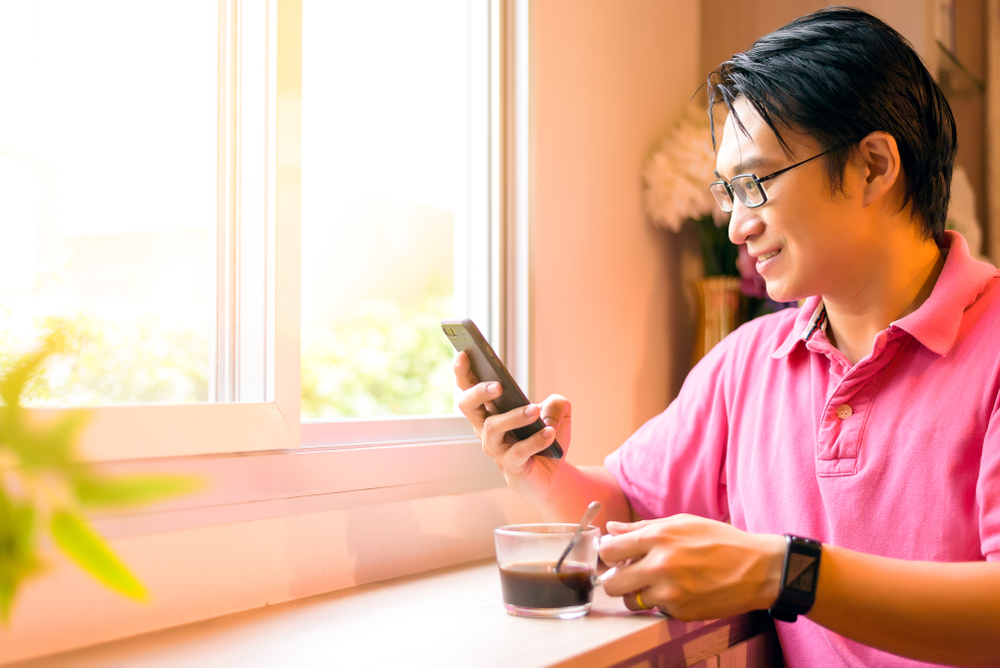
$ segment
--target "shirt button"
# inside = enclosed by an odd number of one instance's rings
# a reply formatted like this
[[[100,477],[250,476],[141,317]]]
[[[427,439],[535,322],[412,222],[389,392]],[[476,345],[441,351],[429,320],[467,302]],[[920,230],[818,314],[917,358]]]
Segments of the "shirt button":
[[[836,411],[837,416],[842,420],[845,420],[853,414],[853,409],[849,405],[845,404],[838,407]]]

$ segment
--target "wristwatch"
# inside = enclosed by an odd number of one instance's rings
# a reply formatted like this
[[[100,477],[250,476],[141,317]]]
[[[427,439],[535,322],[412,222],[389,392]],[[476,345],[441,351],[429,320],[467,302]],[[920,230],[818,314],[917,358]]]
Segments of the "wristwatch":
[[[774,619],[787,622],[795,622],[798,615],[807,613],[814,603],[822,545],[819,541],[786,534],[786,546],[781,577],[781,584],[777,600],[768,611]]]

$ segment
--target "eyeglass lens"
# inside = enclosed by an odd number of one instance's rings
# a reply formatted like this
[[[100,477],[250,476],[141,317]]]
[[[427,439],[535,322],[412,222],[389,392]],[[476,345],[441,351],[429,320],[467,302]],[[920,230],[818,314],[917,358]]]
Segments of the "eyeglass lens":
[[[766,199],[761,185],[757,182],[753,176],[748,175],[735,177],[730,183],[735,194],[746,207],[753,208],[762,205]]]
[[[733,201],[727,184],[723,182],[717,182],[710,185],[710,190],[716,201],[722,210],[722,211],[728,213],[733,211]]]
[[[717,202],[723,211],[727,213],[733,211],[733,193],[747,208],[754,208],[762,205],[767,200],[762,187],[751,175],[741,175],[733,178],[728,185],[724,182],[717,182],[711,185],[710,189]]]

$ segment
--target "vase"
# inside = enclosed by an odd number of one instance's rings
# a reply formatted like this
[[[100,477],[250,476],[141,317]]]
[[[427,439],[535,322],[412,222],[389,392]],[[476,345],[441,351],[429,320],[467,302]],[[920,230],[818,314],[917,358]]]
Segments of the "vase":
[[[698,314],[692,360],[692,366],[726,336],[737,328],[743,321],[742,294],[740,290],[740,278],[731,276],[714,276],[701,279],[695,282],[695,289]]]

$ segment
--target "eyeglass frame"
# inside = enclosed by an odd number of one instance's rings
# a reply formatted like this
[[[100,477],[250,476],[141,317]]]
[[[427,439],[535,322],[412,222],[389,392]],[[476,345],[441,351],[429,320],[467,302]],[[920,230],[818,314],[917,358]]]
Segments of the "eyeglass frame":
[[[734,205],[737,198],[747,208],[759,208],[769,201],[768,195],[762,185],[765,182],[783,174],[797,167],[812,161],[853,143],[853,141],[849,141],[837,145],[810,158],[762,177],[758,177],[752,173],[737,174],[728,180],[721,178],[708,186],[710,191],[724,213],[730,213],[734,210],[732,206],[727,211],[714,195],[713,187],[720,184],[724,186],[729,195],[730,200]],[[756,185],[762,197],[762,202],[755,204],[747,204],[740,195],[735,194],[731,181],[748,176]]]

